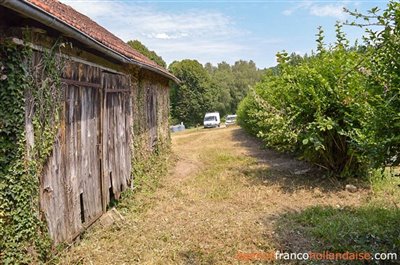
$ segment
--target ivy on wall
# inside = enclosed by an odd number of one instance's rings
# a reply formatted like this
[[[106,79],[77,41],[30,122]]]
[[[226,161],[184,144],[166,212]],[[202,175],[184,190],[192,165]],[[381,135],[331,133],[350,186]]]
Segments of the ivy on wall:
[[[18,45],[10,41],[1,41],[0,46],[0,239],[0,264],[29,264],[46,262],[52,257],[51,244],[44,218],[41,214],[40,209],[39,186],[40,176],[53,149],[53,145],[58,133],[61,119],[62,99],[61,75],[63,62],[58,53],[62,44],[58,42],[49,50],[42,52],[33,51],[28,45]],[[133,141],[132,146],[133,150],[132,173],[135,177],[132,184],[137,189],[143,189],[150,190],[157,186],[158,178],[154,178],[155,171],[165,172],[167,156],[170,144],[168,125],[163,123],[161,118],[157,120],[157,127],[165,126],[164,130],[158,130],[158,141],[152,152],[149,148],[149,133],[146,118],[147,113],[146,92],[143,86],[147,86],[146,82],[142,82],[135,88],[134,103]],[[168,117],[163,111],[168,111],[168,100],[161,100],[168,97],[167,89],[161,85],[154,90],[163,90],[156,95],[162,102],[157,109],[157,117]]]
[[[59,47],[58,43],[50,50],[40,54],[40,60],[32,61],[35,54],[27,45],[17,45],[9,41],[0,42],[0,200],[0,251],[0,263],[7,264],[28,264],[45,262],[51,254],[51,243],[44,220],[40,214],[39,203],[39,185],[40,175],[46,160],[51,153],[54,140],[58,129],[61,94],[61,68],[60,57],[55,55]],[[25,129],[27,124],[32,124],[32,140]]]
[[[161,123],[161,118],[168,115],[162,115],[162,111],[168,112],[169,107],[168,105],[169,101],[162,100],[163,94],[169,95],[167,88],[159,84],[153,89],[148,89],[155,84],[144,81],[142,77],[139,82],[134,86],[133,100],[134,100],[134,116],[132,132],[133,136],[132,151],[133,149],[132,164],[132,170],[133,180],[132,185],[135,190],[140,190],[146,192],[152,192],[158,186],[159,176],[164,175],[167,169],[167,162],[170,151],[171,144],[170,140],[168,124],[168,119],[165,120],[166,124]],[[150,93],[156,93],[157,101],[157,106],[153,106],[156,112],[157,132],[157,142],[151,151],[150,147],[150,136],[149,125],[147,119],[148,113],[150,110],[147,101]],[[166,131],[161,131],[160,128],[166,126]],[[158,107],[159,101],[162,102]],[[160,93],[161,90],[165,92]]]

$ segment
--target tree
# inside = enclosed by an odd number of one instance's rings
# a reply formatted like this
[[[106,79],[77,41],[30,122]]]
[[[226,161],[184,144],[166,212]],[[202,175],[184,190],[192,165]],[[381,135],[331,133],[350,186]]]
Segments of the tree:
[[[213,100],[213,109],[219,111],[222,116],[236,112],[238,104],[247,94],[249,87],[253,86],[260,80],[263,71],[258,69],[253,61],[245,61],[241,60],[236,62],[232,66],[225,62],[221,62],[216,67],[209,63],[205,64],[205,68],[211,77],[210,87]]]
[[[232,67],[232,73],[234,77],[233,85],[230,91],[232,100],[231,101],[231,111],[235,112],[241,100],[248,94],[249,88],[255,85],[261,79],[262,71],[258,70],[254,62],[250,60],[249,62],[241,60],[236,62]]]
[[[132,41],[128,41],[127,44],[140,53],[156,63],[161,66],[165,68],[167,67],[166,63],[162,58],[161,56],[157,55],[155,51],[152,51],[150,50],[138,40],[134,40]]]
[[[220,112],[221,116],[232,113],[231,103],[232,99],[231,94],[231,89],[234,85],[234,76],[232,72],[231,66],[225,62],[221,62],[214,69],[211,76],[210,88],[210,92],[213,99],[212,101],[213,107],[216,111]]]
[[[186,59],[181,61],[174,61],[169,67],[169,69],[175,76],[181,80],[181,85],[173,84],[171,88],[171,116],[179,122],[183,122],[188,126],[194,126],[202,123],[204,115],[207,112],[214,111],[211,108],[213,104],[212,100],[213,100],[209,87],[210,77],[208,73],[198,61]]]
[[[208,63],[205,64],[204,67],[207,72],[211,75],[215,72],[216,68],[216,67],[212,65],[212,64],[208,62]]]
[[[253,61],[238,61],[232,66],[225,62],[222,62],[215,66],[210,63],[206,63],[204,67],[198,62],[194,60],[184,60],[180,62],[173,62],[169,67],[170,71],[183,82],[180,86],[173,85],[171,92],[171,109],[172,117],[177,122],[183,121],[189,125],[195,125],[201,123],[205,112],[218,111],[223,116],[229,114],[236,113],[237,105],[246,95],[250,86],[252,86],[260,80],[262,71],[258,69]]]
[[[270,69],[256,87],[240,104],[238,114],[238,122],[249,131],[263,139],[267,146],[283,151],[293,152],[339,176],[364,176],[372,169],[383,169],[400,165],[400,62],[400,3],[391,0],[383,13],[378,8],[374,8],[366,15],[356,12],[347,11],[362,23],[353,22],[349,24],[367,28],[363,46],[349,47],[349,43],[341,29],[342,25],[336,24],[336,42],[327,48],[324,42],[322,27],[317,35],[317,53],[307,57],[288,56],[286,52],[277,54],[279,64],[276,69]]]

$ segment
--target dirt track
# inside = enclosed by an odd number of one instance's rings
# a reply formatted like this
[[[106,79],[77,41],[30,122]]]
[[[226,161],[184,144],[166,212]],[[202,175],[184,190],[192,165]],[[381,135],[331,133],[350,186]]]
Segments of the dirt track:
[[[238,252],[248,253],[274,251],[282,245],[275,233],[277,217],[288,211],[298,211],[312,205],[332,205],[339,208],[348,205],[359,205],[367,195],[366,190],[351,194],[343,190],[343,185],[321,177],[321,173],[296,159],[270,151],[260,149],[260,143],[255,139],[246,135],[242,129],[234,127],[207,130],[201,129],[177,133],[172,136],[174,157],[176,162],[158,190],[152,195],[151,206],[141,214],[128,214],[123,222],[104,231],[93,232],[63,258],[62,263],[73,264],[77,263],[88,264],[237,264],[236,256]],[[292,238],[297,241],[302,239]]]

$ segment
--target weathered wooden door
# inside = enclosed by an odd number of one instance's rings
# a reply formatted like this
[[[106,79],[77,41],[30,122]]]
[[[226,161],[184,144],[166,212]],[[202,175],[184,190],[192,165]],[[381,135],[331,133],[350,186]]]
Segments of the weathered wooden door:
[[[73,239],[102,214],[101,171],[101,155],[100,151],[101,137],[101,113],[102,101],[101,70],[96,67],[87,65],[79,62],[69,61],[65,66],[65,72],[63,73],[64,105],[60,130],[54,145],[52,154],[48,161],[41,180],[41,209],[45,213],[48,224],[50,234],[55,243]]]
[[[99,134],[100,130],[100,89],[95,87],[75,86],[68,86],[67,95],[67,102],[66,115],[67,119],[66,134],[66,175],[70,177],[71,183],[77,188],[73,191],[78,193],[70,197],[70,203],[74,206],[70,209],[76,209],[72,215],[73,223],[77,225],[77,228],[93,221],[99,217],[102,213],[101,194],[101,185],[100,156],[98,146],[100,142]]]
[[[104,94],[103,109],[103,138],[103,210],[109,202],[114,199],[119,199],[120,193],[127,188],[129,184],[131,171],[131,125],[131,110],[130,83],[129,76],[121,75],[107,72],[103,72],[102,77],[102,82]]]
[[[45,215],[48,222],[49,232],[55,243],[72,240],[106,211],[107,206],[112,199],[118,199],[121,193],[129,185],[131,169],[131,102],[129,76],[107,72],[103,72],[101,68],[79,62],[69,61],[65,66],[65,71],[63,75],[64,93],[65,100],[60,130],[54,145],[52,154],[48,161],[41,180],[41,208]]]

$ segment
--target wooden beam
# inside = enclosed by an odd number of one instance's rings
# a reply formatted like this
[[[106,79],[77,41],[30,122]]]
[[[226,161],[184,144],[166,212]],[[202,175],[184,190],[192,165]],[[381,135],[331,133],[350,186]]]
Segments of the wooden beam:
[[[101,88],[101,84],[92,83],[81,81],[74,80],[68,79],[67,79],[62,78],[61,81],[69,85],[74,85],[80,87],[89,87],[96,88],[100,89]]]
[[[131,89],[105,89],[105,92],[107,93],[111,93],[126,92],[131,92]]]

